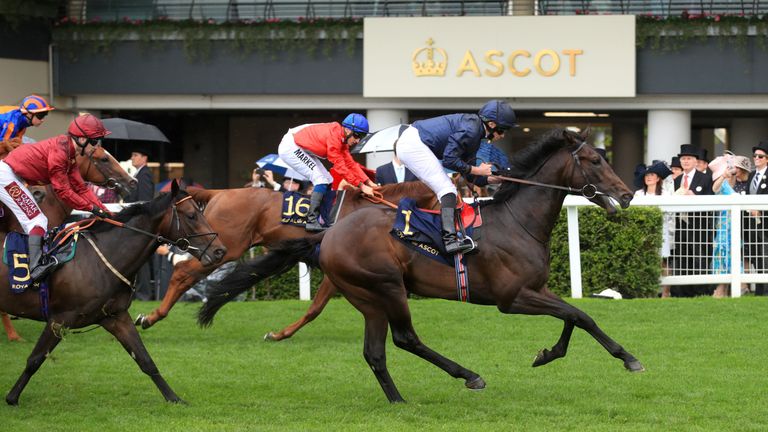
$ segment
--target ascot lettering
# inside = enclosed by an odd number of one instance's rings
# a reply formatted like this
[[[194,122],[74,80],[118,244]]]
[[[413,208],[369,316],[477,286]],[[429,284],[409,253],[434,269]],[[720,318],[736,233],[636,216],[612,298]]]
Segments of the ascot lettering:
[[[543,49],[533,54],[526,50],[514,50],[507,56],[506,67],[511,74],[520,77],[527,77],[533,70],[542,77],[552,77],[560,72],[563,61],[567,65],[569,77],[577,76],[577,56],[583,55],[583,49],[565,49],[560,52],[550,49]],[[505,55],[503,51],[495,50],[486,50],[482,59],[487,68],[481,69],[474,55],[471,50],[467,50],[461,60],[457,69],[456,76],[461,77],[468,72],[477,77],[485,76],[496,77],[503,75],[506,64],[502,61]]]

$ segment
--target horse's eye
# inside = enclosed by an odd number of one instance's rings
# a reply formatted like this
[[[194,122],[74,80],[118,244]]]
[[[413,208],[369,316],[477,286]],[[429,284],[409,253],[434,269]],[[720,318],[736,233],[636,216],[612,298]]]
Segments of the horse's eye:
[[[106,157],[104,157],[100,159],[102,163],[103,162],[105,163],[109,162],[109,158],[105,156]]]
[[[598,155],[597,157],[593,158],[591,162],[595,165],[600,165],[601,161],[601,157]]]
[[[197,212],[193,212],[187,215],[187,217],[191,220],[195,220],[197,215]]]

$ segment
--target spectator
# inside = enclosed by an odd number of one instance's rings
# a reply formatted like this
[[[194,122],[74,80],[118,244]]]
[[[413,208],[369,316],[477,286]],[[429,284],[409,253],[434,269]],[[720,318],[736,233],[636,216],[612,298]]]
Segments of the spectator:
[[[409,181],[415,181],[419,179],[407,168],[402,164],[397,155],[393,155],[393,160],[390,162],[376,168],[376,179],[378,184],[382,185],[398,183]]]
[[[733,186],[734,192],[741,194],[748,194],[749,184],[749,178],[752,168],[752,166],[749,158],[744,156],[733,156],[733,165],[737,170]]]
[[[731,225],[728,211],[722,209],[717,217],[715,228],[712,268],[714,274],[726,274],[731,273],[731,255],[730,251],[731,237]],[[712,174],[714,180],[713,185],[713,190],[716,194],[723,195],[730,195],[735,193],[733,186],[736,180],[737,170],[734,165],[734,158],[732,154],[728,154],[715,158],[709,165],[709,170]],[[727,284],[720,284],[715,289],[712,296],[716,298],[727,297]],[[739,268],[735,271],[741,271]]]
[[[678,178],[682,173],[683,172],[679,157],[676,156],[672,158],[670,166],[670,170],[672,171],[672,178],[673,180]]]
[[[711,235],[713,215],[708,212],[685,212],[678,215],[675,228],[675,248],[672,254],[673,274],[686,275],[693,275],[700,274],[707,269],[712,255]],[[683,172],[674,182],[675,195],[712,195],[712,184],[710,176],[697,171],[697,159],[700,155],[697,147],[690,144],[682,144],[678,155]],[[708,287],[690,286],[676,287],[677,294],[688,296],[698,295]]]
[[[137,170],[134,176],[138,183],[136,188],[123,200],[127,203],[151,201],[154,196],[154,186],[153,177],[147,165],[149,154],[149,150],[142,146],[137,145],[133,147],[131,157],[131,164]],[[155,289],[154,291],[152,283],[155,273],[151,259],[141,266],[137,274],[134,286],[134,295],[136,300],[150,300],[154,299]]]
[[[745,226],[747,233],[746,255],[756,272],[762,273],[767,268],[765,255],[767,251],[763,244],[765,240],[765,228],[768,221],[764,212],[756,210],[750,210],[750,217],[746,219]],[[752,148],[755,169],[748,178],[748,193],[752,195],[759,195],[768,194],[768,184],[766,177],[768,165],[768,141],[762,141]],[[766,284],[756,284],[755,289],[755,295],[766,295]]]
[[[670,176],[672,172],[663,161],[657,161],[650,166],[641,165],[641,169],[636,170],[640,178],[636,178],[636,184],[642,182],[642,186],[635,192],[635,196],[658,195],[671,195],[672,191],[664,187],[664,180]],[[674,231],[675,223],[673,213],[664,213],[663,217],[661,254],[662,260],[662,272],[664,276],[668,275],[669,267],[669,259],[671,255],[672,243],[674,239]],[[670,297],[670,285],[663,285],[661,288],[661,297],[664,298]]]
[[[264,180],[262,180],[262,176],[265,171],[258,167],[253,169],[252,173],[252,177],[251,181],[245,184],[244,187],[256,187],[260,188],[262,187],[266,187],[266,184]]]
[[[89,187],[100,200],[103,204],[112,203],[116,203],[120,202],[120,198],[118,194],[112,189],[93,184],[88,184]]]

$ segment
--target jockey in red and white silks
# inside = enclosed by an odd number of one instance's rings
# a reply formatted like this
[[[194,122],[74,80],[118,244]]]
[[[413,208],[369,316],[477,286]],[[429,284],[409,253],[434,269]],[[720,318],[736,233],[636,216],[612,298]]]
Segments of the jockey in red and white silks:
[[[441,218],[444,244],[449,254],[470,252],[475,244],[469,239],[457,239],[454,216],[457,199],[457,189],[445,173],[444,168],[458,172],[471,182],[481,186],[487,184],[488,178],[492,173],[492,165],[487,163],[476,166],[472,166],[483,137],[493,141],[503,138],[506,130],[517,126],[515,113],[507,103],[499,100],[492,100],[485,104],[477,114],[451,114],[415,122],[403,132],[396,144],[396,153],[400,161],[435,192],[441,202]]]
[[[350,148],[357,144],[368,132],[368,122],[362,114],[352,113],[347,116],[341,124],[335,122],[331,123],[307,124],[290,129],[283,138],[278,148],[278,154],[286,164],[311,181],[314,187],[310,200],[306,229],[310,231],[321,231],[327,228],[318,222],[320,206],[323,197],[334,180],[319,159],[324,158],[330,161],[334,169],[349,183],[357,186],[370,196],[378,186],[372,182],[352,158]]]
[[[107,216],[109,212],[96,196],[85,184],[78,169],[75,156],[77,151],[85,152],[91,146],[98,145],[98,140],[109,133],[100,120],[88,114],[77,118],[70,124],[67,135],[61,135],[31,144],[21,146],[12,151],[4,160],[0,161],[0,201],[14,213],[25,232],[29,234],[29,262],[32,280],[39,278],[51,265],[40,265],[42,246],[42,238],[45,234],[48,222],[24,183],[35,185],[52,185],[55,193],[64,203],[75,209],[89,211],[100,216]]]

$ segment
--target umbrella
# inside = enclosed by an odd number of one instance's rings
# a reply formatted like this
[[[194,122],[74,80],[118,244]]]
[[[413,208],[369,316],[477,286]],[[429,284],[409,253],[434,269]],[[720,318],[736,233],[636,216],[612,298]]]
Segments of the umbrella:
[[[360,142],[351,152],[353,154],[359,154],[377,152],[393,151],[394,147],[394,144],[403,132],[410,125],[404,124],[399,124],[375,132],[364,137]]]
[[[290,167],[276,154],[269,154],[256,161],[256,163],[261,169],[269,170],[287,177],[299,180],[308,180],[307,178]]]
[[[120,118],[102,119],[103,125],[112,133],[104,139],[143,141],[159,142],[170,143],[168,139],[156,126],[148,124]]]

